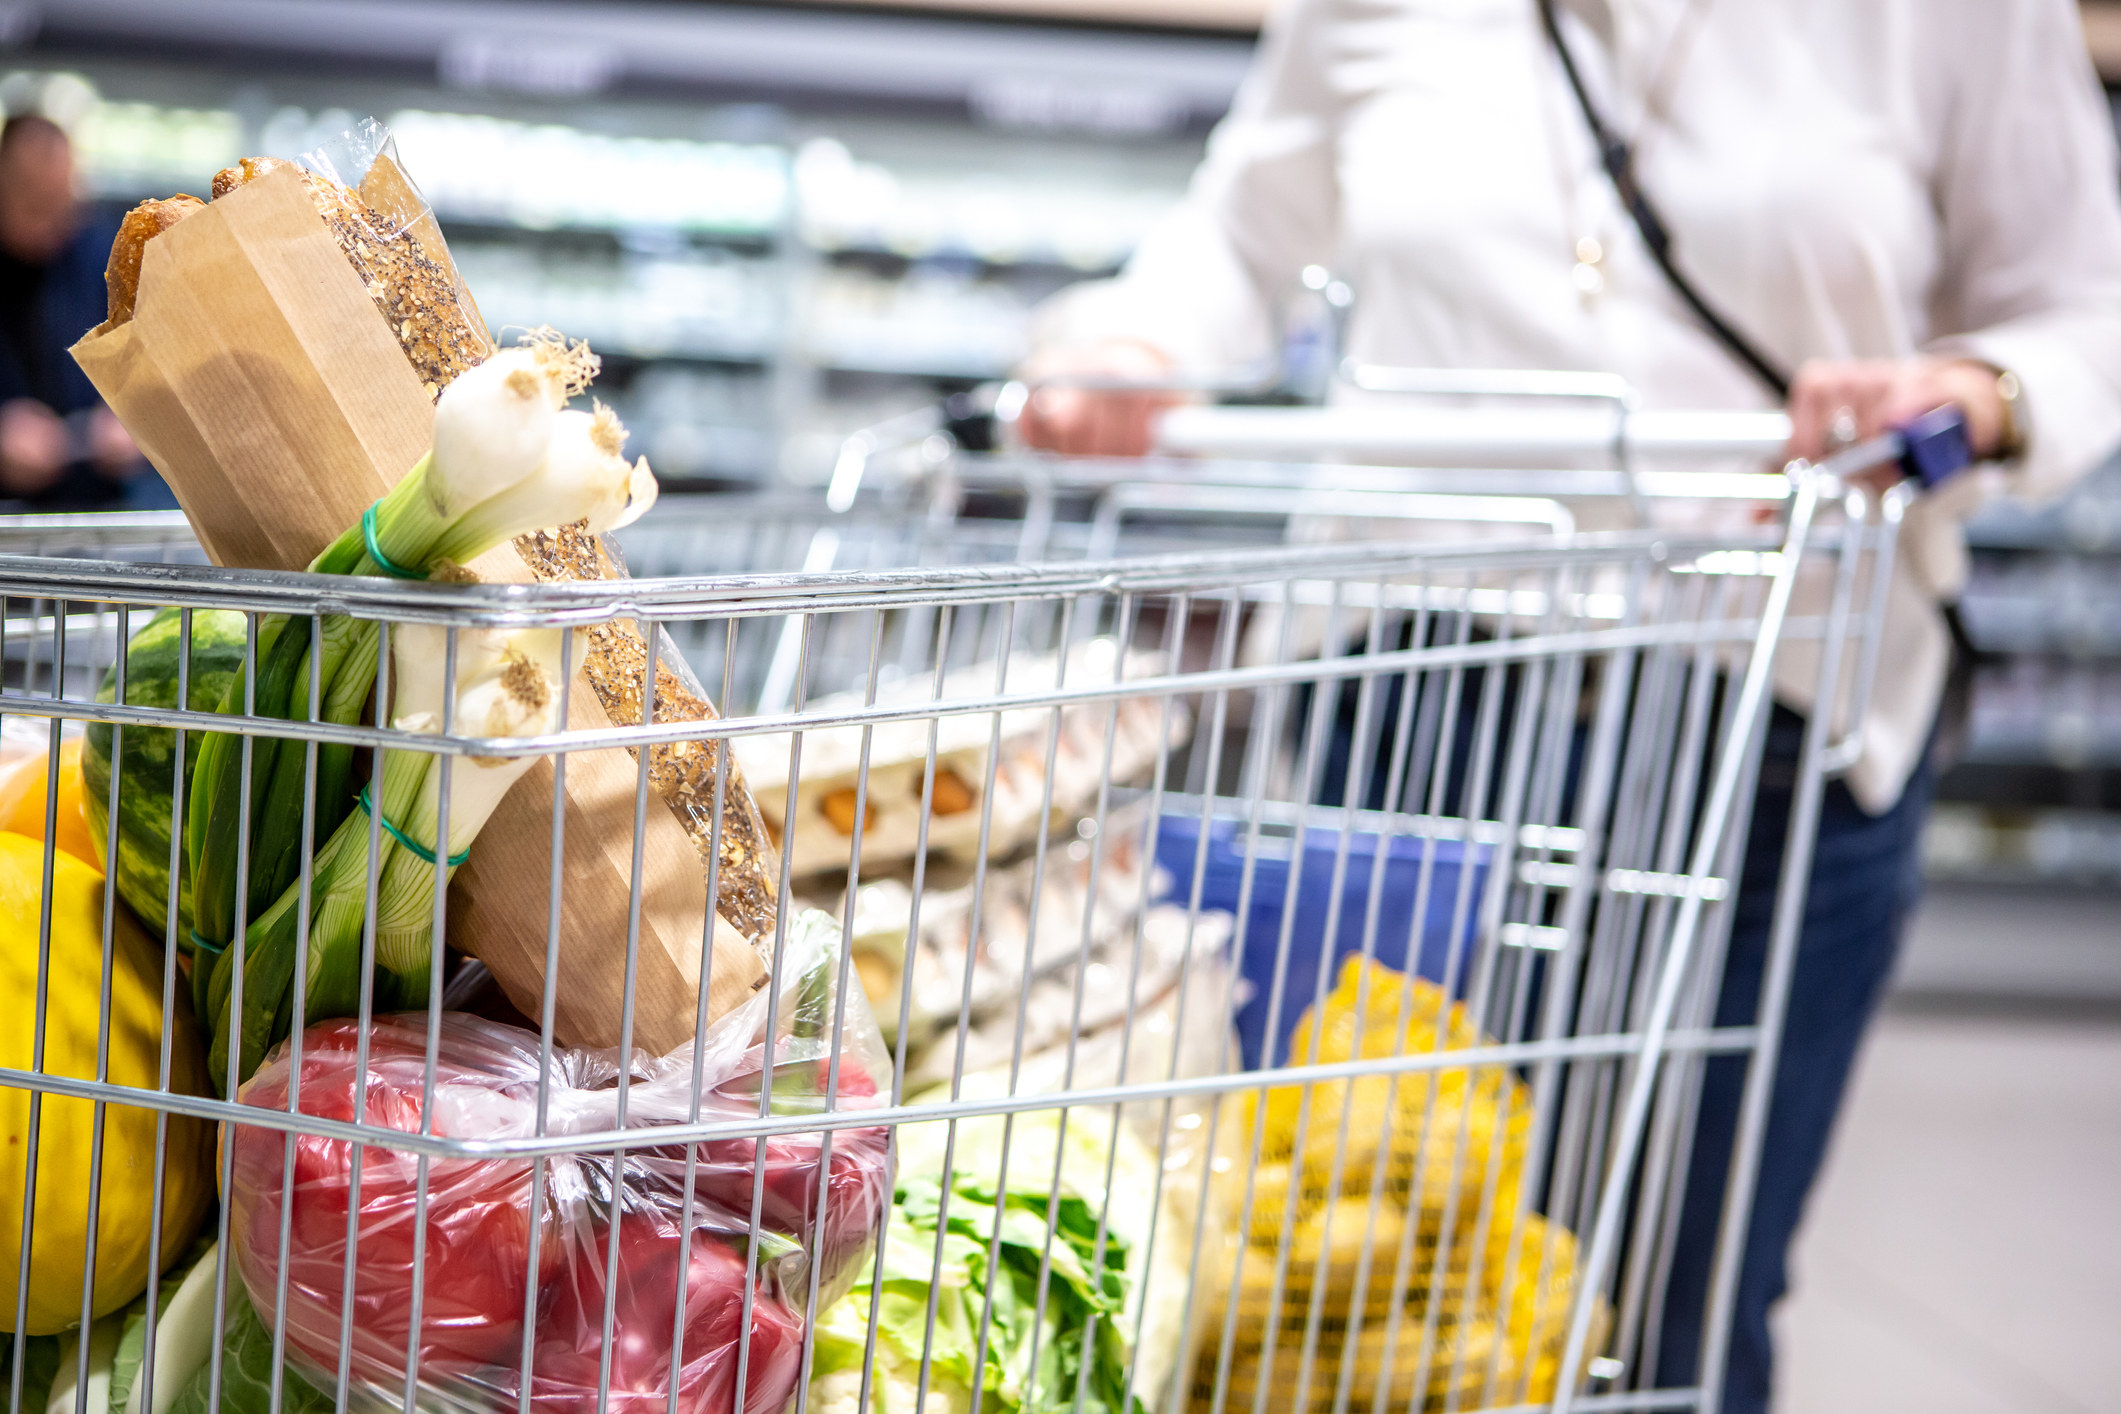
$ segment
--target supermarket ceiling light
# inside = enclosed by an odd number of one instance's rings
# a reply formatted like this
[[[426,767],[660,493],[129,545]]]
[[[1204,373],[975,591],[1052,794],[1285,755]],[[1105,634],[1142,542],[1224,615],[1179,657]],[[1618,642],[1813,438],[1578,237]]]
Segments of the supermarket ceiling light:
[[[1069,131],[1121,135],[1152,135],[1178,131],[1187,123],[1191,108],[1182,97],[1160,88],[1136,84],[1093,84],[1045,76],[1003,74],[974,81],[966,101],[975,118],[997,127],[1034,131]]]
[[[490,221],[536,228],[570,227],[717,231],[738,234],[767,234],[779,226],[790,193],[786,152],[774,145],[611,136],[556,124],[534,124],[469,114],[400,109],[388,119],[409,169],[419,174],[422,190],[444,219]]]
[[[612,85],[623,67],[622,56],[613,47],[532,37],[508,38],[472,34],[446,41],[437,57],[438,76],[445,86],[462,90],[507,92],[552,97],[580,97],[602,92]]]
[[[290,58],[323,59],[341,70],[381,65],[396,73],[451,62],[469,84],[538,87],[595,81],[602,60],[574,60],[558,50],[608,54],[622,73],[605,83],[788,95],[800,94],[962,104],[975,84],[998,73],[1045,73],[1093,88],[1133,84],[1180,98],[1193,124],[1222,114],[1248,65],[1252,44],[1240,35],[1119,34],[940,15],[861,13],[780,5],[624,0],[230,0],[65,0],[35,7],[39,42],[153,57],[178,44],[281,67]]]

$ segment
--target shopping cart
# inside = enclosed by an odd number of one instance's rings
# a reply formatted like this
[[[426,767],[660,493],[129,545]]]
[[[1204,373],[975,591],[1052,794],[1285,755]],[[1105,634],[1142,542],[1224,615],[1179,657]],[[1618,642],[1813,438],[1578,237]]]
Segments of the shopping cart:
[[[172,1042],[136,1077],[117,1079],[112,985],[123,905],[102,885],[100,996],[54,997],[55,953],[82,939],[46,908],[14,947],[34,1023],[0,1068],[31,1170],[87,1146],[78,1181],[21,1204],[11,1310],[63,1286],[71,1324],[99,1314],[98,1249],[142,1248],[149,1286],[163,1275],[172,1126],[221,1123],[205,1388],[273,1410],[308,1403],[531,1409],[922,1406],[1249,1409],[1711,1408],[1822,782],[1844,765],[1870,683],[1902,493],[1870,494],[1850,477],[1901,452],[1890,438],[1809,467],[1714,482],[1731,503],[1776,508],[1773,524],[1581,531],[1571,508],[1593,500],[1642,508],[1684,489],[1638,467],[1547,472],[1517,444],[1518,471],[1318,465],[1319,427],[1215,427],[1206,408],[1176,426],[1268,451],[1246,462],[1097,464],[965,455],[917,436],[918,478],[803,497],[673,506],[628,537],[637,580],[604,585],[426,586],[203,567],[173,520],[1,526],[6,722],[31,724],[54,782],[72,723],[161,736],[180,760],[209,730],[264,737],[471,758],[635,751],[635,879],[654,747],[715,743],[717,800],[740,763],[782,845],[760,1035],[804,1035],[822,1066],[794,1111],[756,1069],[737,1111],[706,1060],[598,1067],[555,1036],[553,985],[514,1015],[523,1124],[464,1133],[435,1117],[454,1084],[441,1006],[479,1005],[482,969],[434,947],[425,1010],[386,1037],[367,988],[353,1019],[352,1095],[391,1072],[412,1118],[304,1108],[300,1078],[339,1054],[309,1018],[298,970],[279,1089],[173,1084]],[[510,739],[340,726],[236,716],[130,700],[120,649],[152,611],[175,607],[183,639],[211,612],[238,613],[251,650],[268,615],[377,621],[445,627],[450,655],[475,630],[551,626],[571,664],[597,624],[637,620],[656,653],[682,653],[725,715]],[[1711,1024],[1778,646],[1811,640],[1816,712],[1806,735],[1764,1002],[1752,1026]],[[1751,1058],[1700,1387],[1656,1388],[1656,1341],[1704,1059]],[[530,1222],[507,1340],[471,1369],[422,1316],[471,1299],[441,1208],[471,1172],[503,1174],[528,1211],[602,1225],[593,1241]],[[687,1233],[709,1169],[744,1169],[749,1225],[719,1236],[744,1273],[705,1353],[686,1314],[709,1300],[699,1236],[658,1269],[659,1305],[629,1293],[618,1218],[640,1176],[676,1174]],[[899,1172],[879,1240],[831,1284],[836,1165],[889,1126]],[[1505,528],[1487,541],[1288,543],[1292,519],[1386,509]],[[294,1163],[244,1210],[237,1155],[268,1152],[358,1159],[330,1224],[304,1215]],[[777,1161],[799,1143],[816,1176],[773,1236]],[[377,1170],[407,1248],[369,1235],[359,1185]],[[101,1159],[149,1115],[148,1191]],[[607,950],[632,987],[639,951],[639,891]],[[174,911],[149,989],[181,1005]],[[888,1068],[855,1045],[866,990],[889,1037]],[[253,1301],[263,1345],[232,1352],[232,1291]],[[77,1340],[65,1364],[85,1412],[98,1342]],[[548,954],[557,959],[564,869],[547,866]],[[8,1345],[11,1414],[23,1399],[31,1339]],[[1262,1019],[1248,1067],[1230,1021],[1248,1006]],[[336,1285],[289,1276],[321,1241]],[[577,1322],[570,1383],[548,1338]],[[549,861],[563,858],[566,814],[555,787]],[[804,903],[832,918],[817,962]],[[864,1067],[888,1080],[874,1098],[842,1083]],[[166,1314],[151,1301],[138,1318],[151,1351]],[[134,1393],[164,1409],[150,1355]],[[98,1215],[147,1213],[145,1239]],[[1757,425],[1721,448],[1774,446]]]

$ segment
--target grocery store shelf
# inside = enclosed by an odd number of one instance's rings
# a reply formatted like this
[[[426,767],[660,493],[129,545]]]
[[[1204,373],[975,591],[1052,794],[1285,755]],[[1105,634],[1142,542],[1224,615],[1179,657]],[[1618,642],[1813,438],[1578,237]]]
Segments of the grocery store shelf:
[[[2007,500],[1986,507],[1967,528],[1973,556],[1961,604],[1964,626],[1977,647],[1999,657],[1977,665],[1966,762],[1975,766],[2049,766],[2082,773],[2121,765],[2121,558],[2112,553],[2121,549],[2121,457],[2107,461],[2064,499],[2043,505]]]
[[[1003,361],[973,357],[952,357],[947,353],[930,355],[917,351],[903,355],[882,349],[840,351],[828,349],[806,351],[806,357],[814,366],[829,372],[875,375],[943,383],[979,382],[1007,376],[1011,365]]]
[[[1119,132],[1163,132],[1205,125],[1224,112],[1248,64],[1252,44],[1240,36],[1103,32],[941,16],[877,15],[732,5],[569,4],[556,0],[318,0],[195,0],[177,6],[155,0],[71,0],[43,11],[35,45],[42,52],[116,52],[166,60],[186,56],[293,59],[401,73],[410,68],[438,74],[447,88],[580,99],[617,90],[789,94],[969,108],[1020,126]]]
[[[1967,765],[1997,767],[2053,767],[2068,771],[2094,771],[2121,768],[2121,739],[2085,744],[2074,736],[2063,735],[2058,738],[2038,736],[2013,737],[1977,743],[1969,747],[1961,759]]]
[[[1934,808],[1923,839],[1923,871],[1931,881],[2040,888],[2063,884],[2090,886],[2121,886],[2121,814],[2090,810],[1989,808],[1957,803],[1941,803]],[[2116,932],[2117,959],[2121,959],[2121,932]]]
[[[1992,724],[1981,719],[1981,704],[1977,701],[1973,735],[1960,760],[1972,766],[2051,766],[2072,772],[2121,768],[2121,728],[2089,711],[2064,708],[2035,716]]]
[[[618,251],[639,228],[618,228],[608,221],[583,225],[528,225],[501,220],[472,218],[444,211],[439,217],[452,248],[465,241],[499,245],[517,245],[534,250],[577,248],[594,245]],[[771,254],[778,234],[772,230],[691,229],[679,232],[685,244],[704,250],[727,251],[744,255]]]
[[[2090,473],[2065,496],[2045,503],[2003,498],[1983,506],[1966,526],[1969,545],[1974,549],[2007,551],[2046,550],[2069,554],[2098,555],[2121,551],[2121,453],[2114,455]]]
[[[1959,607],[1974,644],[1991,652],[2062,655],[2077,660],[2121,656],[2121,560],[2043,554],[2015,556],[1983,555],[1975,560]]]
[[[1967,526],[1968,545],[1976,549],[2021,550],[2054,550],[2085,554],[2121,553],[2121,477],[2114,476],[2110,466],[2077,493],[2058,502],[2039,505],[2007,500],[1987,505]]]
[[[821,0],[828,4],[1061,20],[1079,22],[1252,33],[1259,28],[1269,8],[1268,0]]]
[[[378,109],[441,221],[462,274],[495,329],[551,325],[586,340],[610,361],[608,386],[657,469],[677,479],[752,480],[818,459],[780,451],[847,412],[847,401],[895,384],[895,400],[1005,374],[1023,358],[1036,303],[1081,275],[1110,272],[1178,198],[1199,144],[1191,136],[1121,147],[900,119],[852,134],[862,151],[780,115],[723,128],[682,117],[670,102],[534,121],[523,109],[419,88],[383,87]],[[77,129],[84,173],[98,197],[115,207],[172,190],[202,189],[213,171],[248,151],[293,157],[338,133],[365,80],[292,102],[289,87],[245,100],[205,84],[142,84],[139,69],[83,57],[62,61],[87,104]]]
[[[857,266],[901,267],[918,259],[939,258],[956,261],[983,274],[1011,274],[1020,272],[1043,275],[1066,281],[1111,276],[1123,268],[1123,255],[1087,267],[1082,262],[1065,260],[1048,251],[1009,256],[992,253],[953,250],[939,251],[933,256],[915,256],[873,241],[840,242],[814,245],[820,254],[838,263]]]

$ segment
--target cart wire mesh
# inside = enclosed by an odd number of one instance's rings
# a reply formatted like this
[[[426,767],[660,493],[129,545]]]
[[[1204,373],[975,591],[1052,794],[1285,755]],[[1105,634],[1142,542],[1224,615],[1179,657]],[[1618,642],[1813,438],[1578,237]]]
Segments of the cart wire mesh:
[[[520,890],[547,900],[542,995],[499,996],[487,967],[447,946],[464,926],[436,869],[423,991],[382,1018],[371,868],[349,1074],[357,1095],[409,1056],[408,1120],[304,1107],[305,1061],[328,1062],[297,948],[276,1090],[237,1089],[239,1056],[187,1087],[173,1023],[142,1071],[116,1071],[126,911],[111,867],[86,941],[50,908],[62,850],[47,843],[14,948],[33,1024],[9,1041],[0,1080],[23,1151],[8,1235],[14,1313],[61,1304],[67,1327],[109,1319],[100,1253],[125,1248],[152,1291],[175,1260],[164,1230],[177,1126],[219,1123],[206,1406],[259,1379],[256,1407],[719,1408],[1568,1409],[1711,1408],[1822,781],[1846,764],[1870,680],[1901,498],[1843,484],[1873,449],[1753,486],[1783,514],[1746,532],[1578,531],[1549,485],[1331,468],[1344,507],[1284,471],[1074,467],[952,457],[908,489],[671,501],[626,538],[635,579],[607,584],[428,586],[207,567],[174,517],[93,517],[0,526],[0,721],[44,774],[43,839],[59,840],[62,758],[78,727],[153,743],[177,764],[158,840],[174,905],[186,823],[182,764],[208,733],[299,742],[311,774],[327,742],[371,753],[430,753],[442,774],[496,758],[553,757],[548,852]],[[659,749],[708,748],[718,809],[741,774],[779,848],[758,1028],[769,1058],[738,1105],[709,1081],[728,1056],[629,1057],[643,957],[643,842]],[[559,632],[563,728],[528,738],[394,727],[384,690],[362,724],[290,721],[192,706],[186,678],[210,622],[250,664],[275,619],[376,623],[387,673],[394,634],[440,628],[448,677],[476,634],[541,626]],[[632,770],[632,905],[595,944],[625,980],[616,1054],[581,1050],[559,1021],[568,765],[603,752]],[[1713,1023],[1778,645],[1819,647],[1808,726],[1763,1005],[1748,1025]],[[1658,1341],[1705,1060],[1744,1056],[1750,1068],[1697,1387],[1657,1387]],[[496,1283],[513,1305],[510,1343],[470,1373],[439,1357],[422,1307],[454,1310],[450,1186],[470,1171],[505,1174],[533,1219]],[[653,1321],[627,1293],[618,1222],[644,1204],[692,1231],[711,1171],[737,1171],[736,1284],[712,1360],[696,1346],[702,1237],[661,1268]],[[444,1120],[456,1012],[506,1018],[521,1049],[523,1123],[467,1132]],[[591,634],[632,622],[648,646],[638,726],[583,726],[566,711]],[[1291,514],[1352,511],[1400,496],[1400,514],[1516,527],[1497,540],[1286,545]],[[838,1167],[871,1134],[889,1135],[897,1168],[857,1256],[831,1252]],[[378,1157],[403,1167],[402,1261],[376,1278],[360,1187]],[[129,691],[127,644],[150,620],[174,624],[173,682],[158,703]],[[171,906],[145,986],[168,1017],[185,1008],[188,949]],[[794,1026],[821,1046],[810,1103],[779,1106],[773,1048]],[[677,721],[656,712],[658,661],[683,660],[721,714]],[[298,1153],[352,1166],[332,1223],[302,1212]],[[774,1167],[786,1150],[815,1173],[773,1238]],[[149,1301],[134,1405],[158,1411],[158,1303]],[[279,1191],[243,1196],[236,1153],[264,1135]],[[81,1183],[23,1187],[46,1153],[87,1145]],[[125,771],[110,770],[98,862],[123,850]],[[255,1367],[227,1352],[242,1296],[270,1345]],[[24,1409],[31,1320],[9,1337],[9,1413]],[[398,1303],[386,1379],[356,1323]],[[289,1278],[320,1233],[332,1238],[328,1291]],[[704,1037],[716,955],[708,917],[693,961]],[[87,946],[90,996],[59,997],[68,946]],[[91,1339],[68,1349],[76,1414],[89,1410]],[[238,919],[233,1014],[243,1015],[245,930]],[[108,1177],[107,1144],[151,1177]],[[1804,571],[1831,587],[1818,605],[1795,598]],[[546,1339],[572,1318],[582,1333],[569,1352]],[[300,906],[315,886],[304,834]]]

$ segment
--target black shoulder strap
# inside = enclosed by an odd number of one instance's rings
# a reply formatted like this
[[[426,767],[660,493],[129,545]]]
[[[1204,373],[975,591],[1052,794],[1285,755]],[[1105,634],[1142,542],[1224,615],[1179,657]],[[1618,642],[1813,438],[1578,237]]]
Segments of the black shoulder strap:
[[[1671,235],[1650,199],[1634,178],[1632,153],[1626,142],[1613,132],[1592,101],[1560,30],[1554,0],[1537,0],[1543,25],[1599,153],[1601,163],[1651,256],[1679,296],[1714,337],[1783,401],[1789,393],[1789,378],[1745,336],[1713,308],[1673,261]]]

